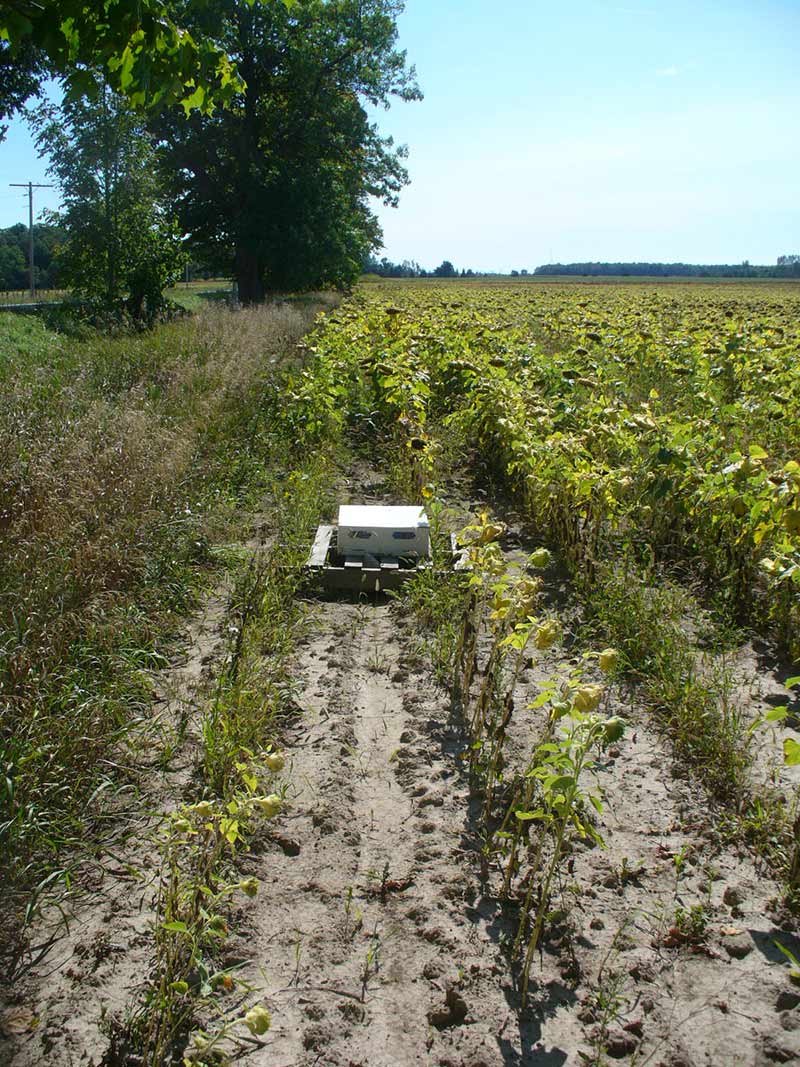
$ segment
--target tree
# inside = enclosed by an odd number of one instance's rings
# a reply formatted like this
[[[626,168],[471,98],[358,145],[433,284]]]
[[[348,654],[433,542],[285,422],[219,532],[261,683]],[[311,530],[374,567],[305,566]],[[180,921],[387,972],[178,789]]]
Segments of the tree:
[[[28,246],[28,228],[22,223],[0,230],[0,290],[27,288],[29,276],[27,264]],[[54,226],[38,224],[34,226],[35,272],[35,280],[37,288],[51,288],[57,282],[57,272],[54,255],[62,237],[60,229]]]
[[[394,263],[384,256],[379,262],[374,256],[368,255],[362,265],[362,273],[375,274],[384,277],[408,278],[425,276],[425,272],[416,261],[404,260],[401,264]]]
[[[0,143],[4,140],[8,125],[3,121],[9,118],[31,98],[39,94],[40,82],[44,72],[43,57],[29,42],[23,43],[13,51],[9,45],[0,42]]]
[[[380,244],[380,229],[368,203],[371,195],[393,204],[407,179],[402,152],[369,121],[363,102],[386,106],[393,95],[408,100],[421,96],[404,53],[396,50],[396,16],[403,6],[395,0],[308,0],[288,10],[274,3],[239,0],[209,0],[192,11],[191,30],[217,38],[242,74],[246,88],[230,107],[210,114],[162,112],[152,125],[159,138],[164,172],[169,176],[179,218],[199,257],[235,273],[242,303],[263,300],[266,291],[348,284],[357,278],[366,255]]]
[[[4,242],[0,244],[0,290],[14,290],[24,288],[27,280],[27,269],[24,254],[18,245]]]
[[[179,233],[165,209],[151,139],[125,101],[105,86],[99,85],[96,102],[67,99],[60,108],[43,107],[35,119],[38,130],[37,145],[53,159],[48,171],[58,179],[65,210],[59,218],[64,230],[64,243],[58,258],[63,280],[79,295],[106,308],[118,308],[124,299],[134,320],[150,319],[163,303],[162,290],[179,275],[183,259]]]
[[[433,272],[434,276],[439,277],[445,277],[449,278],[456,277],[458,273],[450,261],[444,260]]]
[[[214,104],[228,102],[242,87],[242,82],[225,50],[210,37],[190,33],[181,14],[190,5],[174,0],[10,0],[0,8],[0,42],[5,42],[0,58],[39,81],[45,65],[50,72],[65,78],[72,97],[96,92],[95,70],[101,72],[110,88],[127,97],[131,106],[149,108],[178,101],[188,110],[192,108],[210,109]],[[0,76],[0,118],[20,106],[16,87],[6,88]],[[296,0],[270,0],[290,7]]]

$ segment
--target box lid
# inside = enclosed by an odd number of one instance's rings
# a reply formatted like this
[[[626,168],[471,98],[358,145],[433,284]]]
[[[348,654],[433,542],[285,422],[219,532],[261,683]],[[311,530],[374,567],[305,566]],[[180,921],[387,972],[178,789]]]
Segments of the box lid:
[[[343,527],[353,527],[371,529],[406,529],[428,527],[428,519],[422,507],[412,506],[352,505],[340,505],[338,515],[338,526]]]

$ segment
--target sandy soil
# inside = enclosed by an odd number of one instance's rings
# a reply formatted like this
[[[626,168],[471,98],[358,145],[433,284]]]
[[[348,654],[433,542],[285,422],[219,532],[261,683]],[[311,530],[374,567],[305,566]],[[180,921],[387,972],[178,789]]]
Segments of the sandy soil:
[[[597,770],[608,803],[600,825],[609,847],[576,850],[555,903],[564,913],[549,929],[537,967],[530,1008],[522,1013],[506,949],[515,921],[496,901],[497,875],[482,879],[464,767],[464,740],[450,716],[448,698],[431,681],[421,661],[414,625],[395,605],[328,602],[315,608],[316,632],[305,647],[299,670],[303,722],[292,742],[292,803],[284,824],[293,856],[271,846],[247,868],[265,883],[255,907],[241,915],[239,952],[250,961],[249,977],[262,983],[275,1021],[263,1051],[248,1058],[256,1064],[346,1067],[433,1064],[449,1067],[606,1062],[609,1058],[679,1067],[800,1062],[800,1010],[775,938],[798,952],[798,939],[774,926],[769,913],[777,888],[744,853],[723,845],[700,791],[678,776],[665,745],[631,702],[618,697],[610,709],[627,717],[628,733]],[[675,909],[702,905],[706,937],[696,946],[674,935]],[[521,680],[517,708],[537,694],[539,677],[573,665],[556,653]],[[522,754],[538,731],[533,712],[516,714],[511,748]]]
[[[193,770],[196,744],[191,721],[198,709],[204,681],[224,647],[223,623],[227,616],[227,594],[222,588],[207,598],[202,610],[187,626],[184,655],[153,677],[153,718],[129,756],[139,784],[128,809],[113,812],[113,834],[97,843],[96,858],[80,857],[71,889],[48,901],[28,931],[27,948],[14,970],[0,984],[0,1064],[33,1067],[104,1063],[110,1047],[107,1019],[122,1018],[137,999],[151,966],[154,886],[160,863],[154,838],[164,814],[177,808]],[[189,725],[185,736],[164,764],[164,751],[184,719]]]
[[[662,738],[629,694],[614,692],[608,710],[626,717],[627,733],[597,767],[606,802],[599,824],[608,848],[575,848],[552,901],[555,912],[534,965],[530,1005],[522,1012],[508,947],[516,928],[515,909],[498,903],[499,872],[481,870],[476,815],[465,772],[465,742],[444,691],[433,684],[418,628],[396,602],[321,600],[310,603],[308,635],[298,651],[296,701],[302,713],[286,735],[288,797],[285,814],[267,828],[240,865],[262,881],[259,896],[234,908],[224,963],[239,964],[272,1012],[274,1022],[261,1047],[249,1047],[245,1061],[255,1067],[511,1067],[552,1067],[625,1061],[638,1067],[755,1067],[800,1062],[800,996],[776,940],[800,955],[800,939],[777,925],[773,904],[779,889],[744,850],[726,842],[701,790],[676,767]],[[154,858],[147,842],[161,812],[174,806],[186,783],[193,757],[191,733],[167,772],[154,772],[144,806],[110,860],[82,875],[82,898],[69,901],[68,929],[51,908],[33,929],[34,944],[56,938],[41,960],[28,956],[15,980],[4,987],[0,1062],[18,1067],[111,1064],[103,1017],[133,1004],[151,963],[150,875]],[[173,718],[190,710],[220,644],[224,605],[218,597],[192,627],[187,663],[161,680],[159,696]],[[526,710],[543,678],[574,666],[568,650],[555,650],[523,673],[516,695],[508,758],[521,762],[540,731],[539,713]],[[701,906],[702,936],[693,944],[675,932],[676,910]],[[564,630],[573,628],[568,591],[560,590]]]

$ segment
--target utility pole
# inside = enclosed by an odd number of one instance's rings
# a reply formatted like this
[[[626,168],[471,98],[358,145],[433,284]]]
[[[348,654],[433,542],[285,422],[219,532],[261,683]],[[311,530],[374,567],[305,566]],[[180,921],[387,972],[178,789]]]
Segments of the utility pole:
[[[33,301],[35,298],[34,247],[34,242],[33,221],[34,217],[33,202],[33,188],[52,188],[52,185],[46,184],[27,182],[29,183],[10,183],[10,187],[16,187],[27,188],[28,192],[29,206],[29,274],[30,297]]]

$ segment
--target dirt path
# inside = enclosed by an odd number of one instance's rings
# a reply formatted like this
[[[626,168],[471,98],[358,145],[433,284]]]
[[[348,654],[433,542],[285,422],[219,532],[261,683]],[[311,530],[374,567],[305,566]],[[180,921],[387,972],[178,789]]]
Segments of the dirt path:
[[[317,633],[305,646],[302,663],[304,734],[293,747],[291,812],[285,828],[301,848],[297,856],[270,860],[263,891],[246,936],[253,980],[264,966],[267,997],[276,1019],[262,1057],[252,1056],[252,1062],[287,1067],[291,1064],[370,1064],[377,1067],[425,1063],[490,1063],[495,1036],[470,1022],[489,1013],[500,1025],[511,1020],[502,975],[505,971],[490,922],[467,902],[475,903],[479,891],[464,851],[464,818],[469,799],[453,758],[460,742],[447,724],[447,698],[429,684],[422,669],[409,666],[409,637],[400,633],[388,604],[327,603],[316,611]],[[460,991],[470,985],[468,1000]],[[504,1040],[515,1045],[511,1031]]]
[[[114,837],[99,841],[94,859],[82,858],[69,891],[49,901],[28,930],[28,946],[2,992],[0,1004],[0,1063],[23,1067],[99,1065],[109,1050],[109,1019],[122,1020],[136,1002],[152,964],[153,895],[160,864],[155,836],[164,814],[178,807],[194,766],[198,715],[204,678],[224,648],[223,623],[227,616],[227,594],[221,589],[207,598],[202,609],[188,624],[184,641],[185,655],[153,678],[153,715],[130,754],[138,785],[127,806],[114,811]]]
[[[666,747],[637,708],[617,693],[609,709],[628,718],[629,732],[597,769],[607,801],[600,825],[609,848],[575,849],[553,904],[557,910],[535,967],[531,1008],[521,1016],[507,948],[516,918],[496,901],[497,874],[482,882],[458,728],[451,722],[447,696],[431,683],[414,627],[395,605],[327,602],[313,608],[313,632],[301,653],[298,701],[305,713],[297,735],[289,739],[292,758],[288,812],[282,821],[281,840],[247,868],[264,882],[261,895],[243,920],[236,952],[250,961],[245,973],[263,988],[275,1021],[264,1048],[247,1059],[264,1067],[392,1067],[431,1063],[444,1067],[546,1067],[617,1060],[668,1067],[760,1067],[800,1061],[800,1010],[775,939],[798,951],[797,939],[774,925],[769,910],[777,889],[745,853],[725,844],[701,794],[679,777]],[[575,665],[565,653],[554,653],[521,680],[516,707],[524,709],[543,676]],[[535,712],[517,713],[509,750],[521,757],[537,730]]]
[[[423,636],[397,603],[331,600],[310,605],[308,634],[298,651],[296,701],[302,713],[286,736],[286,811],[241,858],[242,873],[258,876],[262,888],[255,900],[237,903],[225,959],[261,990],[274,1020],[261,1048],[248,1047],[245,1062],[261,1067],[555,1067],[624,1061],[637,1067],[769,1067],[776,1063],[800,1063],[800,990],[792,986],[777,940],[800,956],[800,940],[777,925],[772,906],[778,889],[745,851],[727,843],[702,791],[682,777],[652,722],[626,694],[614,690],[608,708],[629,722],[624,738],[597,765],[606,806],[599,823],[607,849],[576,847],[564,866],[533,975],[530,1007],[522,1014],[508,949],[516,928],[516,909],[498,903],[498,870],[481,871],[479,838],[465,773],[464,737],[451,716],[448,696],[431,682]],[[0,1062],[20,1067],[111,1063],[104,1017],[130,1009],[152,964],[151,888],[146,874],[155,860],[148,842],[158,812],[174,808],[192,770],[192,728],[166,768],[158,769],[116,854],[81,881],[83,898],[71,901],[68,929],[53,911],[35,926],[36,943],[54,935],[52,950],[12,985],[2,1013],[7,1037],[0,1045]],[[191,627],[186,661],[159,680],[156,705],[170,724],[191,717],[220,645],[226,605],[220,596]],[[542,727],[528,707],[546,677],[566,674],[579,661],[566,647],[537,658],[520,678],[507,748],[509,761],[522,763]],[[562,590],[562,628],[569,635],[575,621],[568,591]]]

